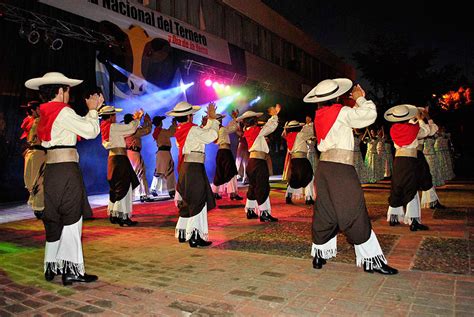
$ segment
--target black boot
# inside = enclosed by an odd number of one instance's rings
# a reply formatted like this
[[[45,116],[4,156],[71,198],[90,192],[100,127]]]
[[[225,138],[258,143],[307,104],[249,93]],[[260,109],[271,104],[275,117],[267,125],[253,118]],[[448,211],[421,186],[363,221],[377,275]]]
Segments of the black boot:
[[[288,196],[286,196],[286,204],[293,204],[292,199],[292,194],[288,194]]]
[[[194,248],[199,247],[206,247],[211,245],[213,243],[210,241],[206,241],[202,239],[197,231],[194,231],[194,232],[189,242],[190,247]]]
[[[277,222],[278,220],[278,219],[273,217],[269,214],[267,210],[265,210],[261,212],[260,218],[260,222]]]
[[[121,227],[126,226],[134,226],[138,224],[138,222],[136,221],[132,221],[127,214],[127,218],[126,219],[118,218],[118,223]]]
[[[231,193],[230,198],[232,200],[239,200],[237,201],[243,200],[243,197],[240,196],[236,193]]]
[[[52,281],[56,275],[56,273],[54,273],[50,265],[48,263],[47,266],[46,270],[44,274],[46,282],[47,281]]]
[[[306,199],[305,204],[308,205],[314,205],[314,201],[311,197],[308,199]]]
[[[186,242],[186,237],[185,237],[186,235],[185,230],[181,230],[181,228],[178,232],[178,239],[179,243],[183,243]]]
[[[314,269],[320,269],[326,264],[326,260],[317,256],[316,255],[313,259],[312,264]]]
[[[429,227],[418,222],[417,218],[413,218],[410,226],[410,230],[412,231],[423,230],[421,231],[428,230],[429,230]]]
[[[375,273],[373,272],[379,273],[385,275],[394,275],[398,273],[398,270],[389,266],[388,264],[382,263],[380,267],[369,269],[367,268],[365,264],[364,265],[364,271],[368,273]]]
[[[173,190],[171,191],[169,191],[169,195],[171,199],[174,199],[175,195],[175,191]]]
[[[66,272],[62,275],[62,282],[64,286],[71,285],[75,282],[79,282],[88,283],[98,280],[98,277],[95,275],[90,275],[86,274],[82,275],[76,274],[65,268]]]
[[[218,194],[220,193],[214,193],[214,198],[217,200],[223,199],[221,198],[223,197]]]
[[[395,226],[400,224],[398,219],[398,215],[392,215],[390,216],[390,220],[389,222],[390,226]]]
[[[40,220],[43,218],[43,211],[34,210],[34,214],[37,219]]]
[[[255,212],[254,208],[247,208],[247,219],[257,219],[259,218],[257,214]]]
[[[153,197],[157,197],[158,195],[157,191],[155,190],[151,190],[150,192]]]
[[[119,221],[118,217],[112,215],[112,214],[109,216],[109,220],[111,224],[117,224]]]

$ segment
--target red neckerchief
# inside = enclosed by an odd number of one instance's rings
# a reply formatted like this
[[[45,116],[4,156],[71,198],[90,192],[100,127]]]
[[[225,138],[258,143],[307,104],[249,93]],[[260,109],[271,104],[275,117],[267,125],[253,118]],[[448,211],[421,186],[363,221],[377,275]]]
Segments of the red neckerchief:
[[[289,132],[286,136],[287,148],[288,146],[289,151],[292,151],[298,132]]]
[[[111,124],[113,124],[108,120],[102,120],[100,124],[100,128],[102,137],[102,141],[105,142],[109,141]]]
[[[340,104],[333,104],[333,105],[317,110],[315,116],[314,124],[316,132],[317,142],[318,144],[326,137],[338,117],[340,110],[344,107]]]
[[[253,126],[244,131],[244,136],[248,145],[248,149],[250,149],[258,136],[262,128],[262,127],[257,126]]]
[[[420,128],[418,124],[404,123],[396,123],[392,125],[390,131],[390,135],[393,141],[397,146],[402,147],[411,144],[417,137]]]
[[[193,126],[197,126],[197,125],[191,122],[185,122],[187,123],[183,123],[179,124],[176,130],[175,136],[179,150],[178,165],[178,172],[179,170],[183,159],[182,157],[182,153],[184,145],[185,145],[186,139],[190,130]]]
[[[60,111],[64,108],[70,106],[66,104],[61,102],[49,102],[40,105],[40,120],[38,126],[38,136],[41,141],[51,141],[51,134],[52,126]]]
[[[29,116],[25,117],[21,125],[21,129],[23,130],[22,136],[21,134],[20,139],[22,139],[27,138],[30,131],[35,121],[35,118],[32,116]]]
[[[157,140],[158,137],[162,129],[162,127],[155,127],[155,128],[152,135],[155,140]]]

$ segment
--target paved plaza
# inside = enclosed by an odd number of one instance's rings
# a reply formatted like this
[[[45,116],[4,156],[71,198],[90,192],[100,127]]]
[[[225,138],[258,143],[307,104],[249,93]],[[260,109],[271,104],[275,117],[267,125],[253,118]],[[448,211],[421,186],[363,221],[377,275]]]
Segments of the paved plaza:
[[[63,287],[59,276],[52,282],[45,281],[42,273],[45,238],[41,221],[31,218],[21,205],[0,207],[0,316],[273,316],[474,316],[474,237],[474,183],[467,181],[453,181],[437,190],[441,200],[450,210],[423,209],[423,222],[432,230],[411,232],[407,225],[389,227],[385,218],[390,183],[386,182],[364,186],[370,216],[390,264],[400,270],[399,275],[391,276],[365,273],[353,263],[353,247],[341,243],[340,254],[320,270],[313,270],[310,257],[311,235],[311,207],[300,200],[293,205],[285,205],[283,183],[273,182],[271,196],[274,216],[281,220],[278,224],[266,224],[246,219],[242,203],[225,199],[218,201],[218,208],[208,212],[209,235],[214,245],[205,249],[191,249],[187,243],[180,244],[173,235],[178,213],[170,200],[148,203],[135,203],[134,218],[140,224],[136,227],[122,227],[110,224],[106,216],[105,199],[94,199],[94,219],[83,222],[83,242],[86,272],[99,275],[99,282]],[[12,216],[15,212],[25,214],[19,219]]]

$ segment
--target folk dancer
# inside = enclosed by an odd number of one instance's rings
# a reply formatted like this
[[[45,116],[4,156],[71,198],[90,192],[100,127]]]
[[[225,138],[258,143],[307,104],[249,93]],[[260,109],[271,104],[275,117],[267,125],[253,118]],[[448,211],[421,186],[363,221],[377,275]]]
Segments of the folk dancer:
[[[251,111],[247,111],[236,120],[243,122],[245,127],[244,137],[246,138],[250,153],[247,168],[247,173],[249,181],[249,187],[247,193],[247,198],[245,208],[247,219],[255,219],[260,218],[260,222],[275,222],[279,220],[271,215],[272,213],[270,200],[269,171],[267,159],[269,148],[265,137],[276,130],[278,123],[278,114],[281,108],[278,104],[274,107],[270,107],[268,111],[271,116],[263,126],[259,126],[257,120],[263,113],[258,113]]]
[[[127,155],[138,178],[140,184],[134,191],[134,196],[137,197],[138,196],[141,202],[145,202],[153,201],[149,196],[149,189],[147,180],[146,176],[146,172],[145,163],[141,154],[142,143],[141,138],[151,133],[152,127],[151,119],[148,114],[144,115],[143,125],[138,127],[137,131],[133,135],[126,137]],[[129,113],[124,115],[123,123],[127,124],[135,120],[132,114]]]
[[[21,125],[23,132],[20,139],[26,139],[27,147],[23,154],[24,158],[24,178],[25,186],[29,193],[29,198],[27,203],[32,209],[37,219],[41,219],[43,214],[44,206],[44,198],[43,181],[46,156],[46,150],[42,146],[37,134],[37,129],[40,118],[39,117],[39,101],[31,101],[25,106],[20,106],[26,108],[27,114]]]
[[[176,129],[177,125],[176,120],[172,120],[172,124],[167,129],[163,128],[163,124],[162,121],[167,117],[163,116],[155,116],[152,121],[155,128],[152,135],[157,145],[158,150],[156,153],[156,165],[153,180],[151,186],[151,194],[154,196],[158,196],[158,192],[162,193],[166,192],[172,200],[175,196],[175,191],[176,183],[174,166],[174,162],[171,153],[171,137],[175,136]]]
[[[237,176],[238,174],[233,155],[230,146],[231,146],[229,134],[235,133],[238,127],[238,123],[236,119],[238,115],[238,111],[232,111],[232,120],[225,126],[222,125],[222,121],[225,115],[217,114],[217,119],[219,122],[218,138],[216,142],[219,147],[216,157],[216,164],[215,175],[211,186],[215,199],[221,199],[222,197],[219,193],[223,186],[229,195],[231,200],[243,200],[243,198],[238,195]]]
[[[365,91],[358,85],[354,86],[350,97],[356,101],[353,108],[340,105],[336,98],[344,94],[352,88],[352,81],[344,78],[322,80],[304,98],[304,102],[315,103],[322,103],[315,116],[315,123],[318,148],[321,153],[320,159],[315,178],[317,192],[312,225],[312,243],[313,268],[321,270],[327,259],[337,256],[337,235],[340,229],[345,235],[350,243],[354,244],[357,266],[363,266],[365,272],[377,272],[381,274],[398,274],[397,270],[389,266],[377,239],[376,235],[372,229],[359,179],[353,164],[353,151],[354,145],[353,128],[363,128],[373,123],[377,117],[376,105],[371,101],[365,99]]]
[[[194,113],[198,111],[201,107],[192,105],[186,102],[180,102],[171,110],[165,115],[174,117],[178,123],[175,135],[179,150],[177,196],[177,204],[179,211],[179,218],[176,227],[175,235],[180,243],[189,242],[190,247],[206,247],[212,244],[208,239],[208,227],[207,212],[216,207],[214,196],[209,183],[204,164],[205,160],[205,145],[214,142],[218,136],[219,123],[216,119],[216,109],[215,104],[211,103],[207,107],[208,119],[206,124],[203,128],[199,127],[192,122]]]
[[[248,146],[245,138],[243,135],[244,131],[243,129],[243,125],[240,121],[239,127],[236,133],[239,137],[239,140],[236,153],[236,165],[238,173],[237,178],[239,180],[244,184],[248,184],[248,179],[246,169],[248,162],[249,157]]]
[[[314,138],[314,132],[312,126],[306,125],[295,120],[292,120],[284,126],[285,131],[284,136],[287,142],[288,150],[291,156],[291,162],[290,166],[291,170],[286,193],[286,204],[293,204],[292,198],[295,198],[301,195],[304,189],[305,201],[306,205],[313,205],[314,203],[313,196],[314,198],[313,173],[311,164],[307,157],[307,142]]]
[[[391,226],[397,225],[401,222],[409,223],[411,231],[424,230],[428,230],[428,226],[421,224],[421,209],[418,191],[420,184],[420,179],[424,180],[426,171],[420,166],[423,164],[418,155],[417,147],[420,141],[430,133],[430,127],[423,120],[423,114],[414,106],[406,104],[402,104],[391,108],[386,111],[384,115],[385,119],[393,124],[390,130],[390,134],[396,150],[392,173],[391,186],[391,190],[389,198],[389,206],[387,214],[387,220]]]
[[[71,79],[58,72],[48,72],[43,77],[30,79],[24,83],[28,89],[39,90],[41,98],[47,103],[40,104],[40,120],[38,126],[38,136],[47,151],[44,178],[44,207],[43,221],[46,233],[46,240],[44,264],[45,279],[50,282],[56,274],[62,274],[62,285],[70,285],[75,282],[92,282],[97,280],[98,276],[86,274],[84,264],[81,239],[83,218],[90,215],[91,211],[78,162],[79,158],[76,148],[77,138],[95,139],[100,131],[97,109],[104,101],[103,95],[94,94],[85,100],[89,111],[86,116],[81,117],[68,105],[70,93],[70,88],[80,84],[83,80]]]
[[[99,108],[99,115],[102,120],[100,125],[102,137],[102,145],[109,153],[108,158],[107,179],[110,188],[109,193],[109,200],[107,210],[111,224],[119,224],[121,227],[126,226],[135,226],[139,222],[131,220],[132,211],[133,191],[139,184],[137,176],[127,156],[127,151],[125,138],[135,133],[140,123],[140,119],[143,113],[139,111],[133,115],[136,119],[127,124],[121,124],[116,122],[116,113],[121,112],[122,109],[107,105]]]

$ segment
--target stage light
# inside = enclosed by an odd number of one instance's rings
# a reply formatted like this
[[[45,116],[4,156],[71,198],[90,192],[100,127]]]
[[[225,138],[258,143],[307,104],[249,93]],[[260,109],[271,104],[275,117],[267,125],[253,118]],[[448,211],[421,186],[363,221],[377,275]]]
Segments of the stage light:
[[[53,40],[50,46],[51,49],[56,51],[61,49],[63,45],[63,40],[61,38],[57,38]]]
[[[249,104],[251,106],[252,106],[257,103],[257,102],[261,100],[261,98],[262,97],[258,96],[257,97],[250,101]]]
[[[230,90],[230,86],[228,85],[226,85],[225,88],[227,91]]]
[[[28,35],[28,41],[32,44],[36,44],[40,41],[40,37],[41,37],[39,32],[35,30],[32,30]]]
[[[214,82],[212,85],[213,88],[216,89],[218,88],[220,84],[218,82]]]
[[[212,80],[208,79],[205,80],[205,84],[208,88],[209,87],[213,84]]]

